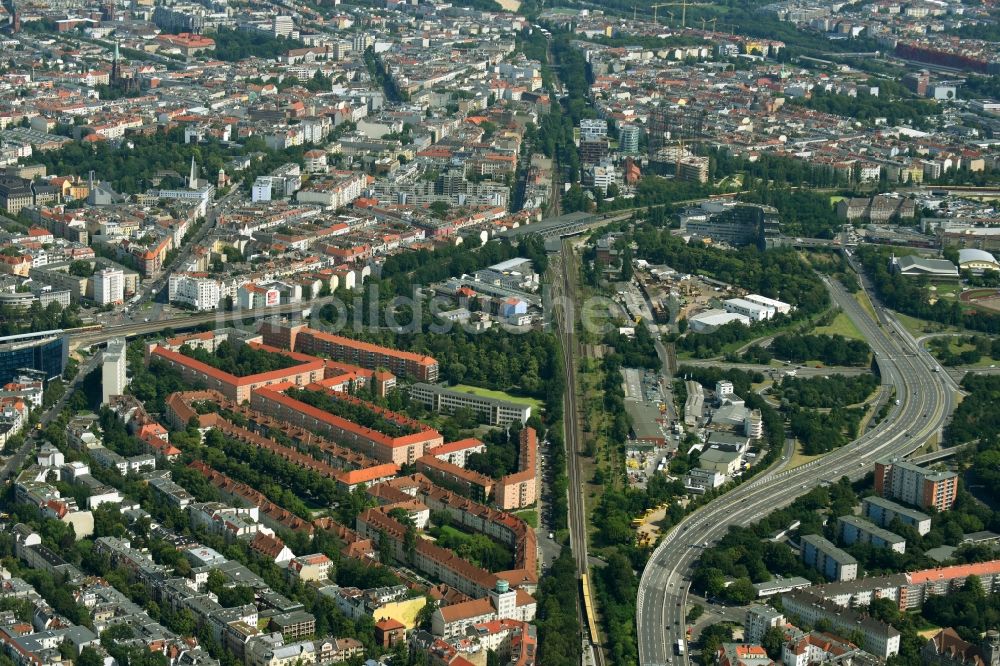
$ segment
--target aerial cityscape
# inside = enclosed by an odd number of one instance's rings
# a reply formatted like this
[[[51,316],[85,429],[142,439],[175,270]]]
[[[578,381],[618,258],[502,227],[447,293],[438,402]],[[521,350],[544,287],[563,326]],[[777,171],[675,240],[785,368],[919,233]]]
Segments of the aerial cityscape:
[[[0,0],[0,666],[813,666],[1000,666],[1000,136],[1000,7],[992,0],[675,0]]]

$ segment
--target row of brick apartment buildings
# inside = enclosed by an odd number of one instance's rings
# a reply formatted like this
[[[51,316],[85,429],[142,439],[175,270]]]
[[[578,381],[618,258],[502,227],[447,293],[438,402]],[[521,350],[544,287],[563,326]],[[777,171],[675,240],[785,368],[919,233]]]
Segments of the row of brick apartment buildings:
[[[167,418],[176,429],[186,427],[192,417],[197,418],[201,432],[215,428],[232,438],[258,448],[263,448],[296,465],[307,468],[335,481],[345,490],[352,491],[361,484],[371,484],[394,478],[401,469],[393,463],[381,463],[365,455],[330,442],[304,429],[283,424],[272,418],[226,400],[220,393],[212,391],[193,391],[173,394],[166,401]],[[247,421],[247,427],[241,427],[217,413],[198,414],[194,403],[209,402],[240,415]],[[279,432],[291,442],[292,446],[286,446],[267,436]],[[322,460],[302,452],[298,447],[321,451]]]
[[[434,358],[425,355],[393,349],[316,330],[303,325],[290,325],[266,321],[261,327],[260,332],[266,344],[308,354],[322,355],[333,359],[373,370],[386,369],[397,375],[423,382],[436,382],[439,374],[439,364]]]
[[[507,619],[529,622],[535,615],[535,601],[531,594],[538,582],[537,538],[534,530],[519,518],[441,488],[422,475],[394,478],[368,486],[368,492],[380,505],[361,513],[353,530],[327,518],[309,523],[269,500],[258,491],[219,472],[200,461],[191,465],[227,498],[238,498],[258,511],[262,522],[272,528],[313,533],[317,528],[334,533],[344,542],[343,555],[368,560],[376,558],[379,538],[386,538],[397,559],[463,595],[440,607],[434,618],[434,628],[440,635],[457,636],[475,623]],[[298,426],[286,426],[274,418],[229,400],[218,391],[191,391],[168,396],[165,409],[171,425],[189,427],[194,419],[202,431],[215,428],[246,443],[266,449],[299,466],[303,466],[333,477],[346,472],[321,461],[329,448],[337,455],[328,459],[341,464],[362,464],[355,472],[367,473],[380,466],[398,474],[398,466],[378,462],[357,452],[350,452]],[[509,547],[514,557],[514,568],[508,571],[488,571],[470,563],[452,551],[420,538],[407,547],[407,527],[388,513],[394,509],[404,509],[422,527],[432,512],[446,512],[454,524],[487,536]],[[292,562],[294,554],[274,534],[254,540],[252,547],[268,555]],[[525,460],[534,460],[535,433],[525,428],[520,439]],[[218,413],[230,410],[247,420],[238,426]],[[267,437],[280,431],[292,441],[289,447]],[[299,449],[295,446],[308,446],[310,455]],[[340,395],[336,398],[357,401],[354,397]],[[210,403],[215,403],[220,411],[214,411]],[[267,393],[268,388],[254,393]]]
[[[147,359],[160,359],[170,367],[180,372],[186,382],[219,391],[228,398],[239,403],[249,400],[252,391],[272,384],[291,383],[297,385],[305,385],[324,379],[326,371],[323,359],[287,351],[252,341],[244,342],[253,348],[281,355],[298,363],[283,369],[243,376],[236,376],[190,357],[179,351],[184,347],[202,347],[212,352],[221,338],[226,339],[228,334],[203,333],[171,339],[162,343],[152,343],[146,348]]]
[[[396,375],[378,366],[364,367],[346,362],[321,358],[307,353],[292,351],[286,346],[280,348],[265,342],[264,336],[249,336],[233,342],[283,356],[298,362],[284,369],[244,376],[232,375],[183,354],[180,350],[185,346],[214,352],[222,342],[232,340],[228,331],[198,333],[174,337],[147,347],[147,359],[158,358],[179,371],[187,382],[203,384],[207,388],[219,391],[229,399],[239,403],[249,401],[252,390],[286,382],[300,386],[323,381],[331,389],[345,392],[373,384],[376,395],[385,396],[396,384]],[[396,351],[385,348],[387,353]]]
[[[911,611],[920,608],[930,596],[949,594],[961,590],[969,576],[978,576],[987,595],[1000,591],[1000,559],[986,562],[949,566],[904,573],[862,578],[850,581],[828,583],[805,588],[812,595],[833,602],[840,606],[865,607],[878,598],[889,599],[898,604],[900,611]]]
[[[519,448],[518,471],[504,476],[497,480],[465,468],[468,451],[484,449],[483,444],[477,440],[465,440],[450,443],[428,450],[426,455],[416,461],[417,470],[425,473],[434,478],[440,478],[465,489],[473,498],[483,501],[489,500],[503,510],[517,510],[534,504],[537,498],[537,433],[533,428],[525,427],[519,433]]]
[[[443,444],[443,436],[435,430],[421,423],[346,394],[337,392],[317,383],[304,387],[311,391],[323,392],[336,399],[366,408],[384,419],[413,431],[408,434],[394,436],[366,427],[312,406],[285,394],[287,390],[296,387],[291,383],[283,383],[255,390],[250,398],[252,409],[310,430],[317,431],[365,454],[379,461],[401,465],[414,463],[430,449]]]

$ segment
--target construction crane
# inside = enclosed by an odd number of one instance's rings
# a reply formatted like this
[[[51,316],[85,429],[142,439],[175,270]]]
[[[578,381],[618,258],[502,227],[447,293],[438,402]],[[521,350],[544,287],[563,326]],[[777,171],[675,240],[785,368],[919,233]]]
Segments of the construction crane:
[[[653,10],[654,23],[657,23],[657,11],[659,7],[682,6],[682,16],[681,27],[686,29],[686,10],[688,6],[710,6],[710,3],[702,3],[688,2],[687,0],[683,0],[679,2],[659,3],[650,5]]]

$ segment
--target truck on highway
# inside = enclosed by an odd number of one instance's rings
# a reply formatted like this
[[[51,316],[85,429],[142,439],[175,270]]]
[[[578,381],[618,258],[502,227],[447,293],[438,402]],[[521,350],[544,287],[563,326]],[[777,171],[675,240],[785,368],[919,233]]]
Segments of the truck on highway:
[[[682,657],[685,653],[684,640],[678,638],[676,648],[676,654]]]

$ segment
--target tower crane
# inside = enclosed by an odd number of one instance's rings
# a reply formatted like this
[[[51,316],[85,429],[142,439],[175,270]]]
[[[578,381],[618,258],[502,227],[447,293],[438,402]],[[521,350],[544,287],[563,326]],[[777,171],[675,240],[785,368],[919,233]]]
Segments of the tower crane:
[[[686,0],[682,0],[678,2],[658,3],[650,5],[653,10],[654,23],[657,22],[657,11],[659,7],[681,6],[682,10],[681,28],[686,28],[686,11],[688,6],[710,6],[710,3],[701,3],[689,2]]]

